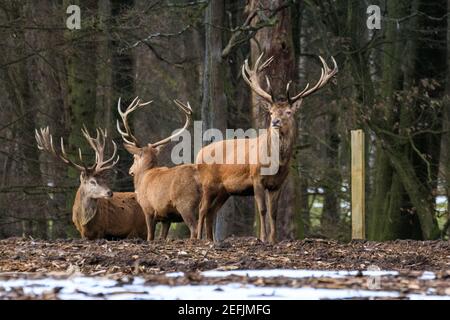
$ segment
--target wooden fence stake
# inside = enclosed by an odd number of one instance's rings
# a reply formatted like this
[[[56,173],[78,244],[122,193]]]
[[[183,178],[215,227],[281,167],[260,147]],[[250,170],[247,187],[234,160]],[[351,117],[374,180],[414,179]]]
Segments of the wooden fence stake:
[[[364,134],[363,130],[351,130],[351,194],[352,198],[351,203],[352,227],[352,239],[365,239],[365,142]]]

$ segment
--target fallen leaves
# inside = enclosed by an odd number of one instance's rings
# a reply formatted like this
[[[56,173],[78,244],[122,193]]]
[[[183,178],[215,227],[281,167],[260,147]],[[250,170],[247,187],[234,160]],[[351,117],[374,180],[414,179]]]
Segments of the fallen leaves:
[[[264,243],[255,238],[248,238],[231,238],[219,243],[191,239],[146,242],[141,240],[112,241],[62,240],[42,241],[34,239],[13,238],[0,240],[0,272],[12,271],[45,273],[52,272],[71,272],[75,268],[79,272],[87,275],[117,273],[125,275],[155,275],[172,271],[195,272],[213,269],[227,270],[244,269],[287,269],[352,270],[364,270],[372,264],[383,270],[393,270],[404,271],[419,270],[436,271],[449,269],[450,261],[450,243],[446,241],[412,241],[408,240],[385,242],[356,241],[348,243],[340,243],[332,240],[308,239],[297,241],[284,241],[274,245]]]

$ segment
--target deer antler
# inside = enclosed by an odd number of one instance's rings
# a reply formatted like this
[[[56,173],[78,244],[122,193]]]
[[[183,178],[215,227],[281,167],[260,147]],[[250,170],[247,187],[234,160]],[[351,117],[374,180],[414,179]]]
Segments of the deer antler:
[[[128,107],[125,112],[122,112],[120,108],[120,100],[119,98],[118,108],[119,114],[120,114],[125,131],[123,131],[120,127],[119,119],[117,122],[117,128],[123,139],[126,143],[139,147],[139,143],[132,133],[129,124],[128,126],[127,118],[130,113],[134,111],[139,107],[147,105],[153,101],[150,101],[145,103],[141,103],[137,96],[133,101]],[[178,100],[174,100],[175,104],[184,112],[186,117],[186,121],[184,127],[176,133],[155,143],[150,144],[154,147],[160,146],[169,142],[175,137],[179,135],[189,126],[190,120],[192,113],[192,109],[189,103],[184,104]]]
[[[141,103],[141,101],[137,96],[127,108],[123,113],[121,107],[121,98],[119,98],[118,103],[118,111],[125,129],[124,132],[120,127],[119,119],[117,122],[117,129],[121,136],[124,141],[128,144],[134,145],[134,146],[138,147],[139,145],[137,138],[133,135],[127,119],[128,115],[134,111],[138,108],[152,103],[154,101],[149,101],[145,103]]]
[[[187,104],[184,104],[180,101],[176,99],[175,98],[174,102],[185,114],[186,120],[184,125],[183,128],[176,133],[168,137],[157,142],[152,144],[153,148],[158,146],[163,145],[169,142],[174,138],[180,135],[189,125],[192,113],[193,111],[188,101]]]
[[[331,57],[334,65],[333,69],[330,69],[324,59],[320,55],[319,58],[322,64],[321,73],[319,81],[311,88],[309,88],[309,82],[302,91],[295,96],[290,98],[289,89],[290,85],[292,81],[289,81],[286,87],[286,95],[290,104],[292,104],[299,99],[305,98],[306,97],[320,89],[338,72],[338,67],[334,57]]]
[[[114,147],[113,154],[109,159],[103,161],[107,134],[106,129],[96,128],[96,138],[91,137],[86,127],[83,124],[82,133],[84,137],[85,137],[89,144],[95,152],[95,162],[89,169],[97,174],[106,170],[108,170],[115,166],[119,160],[119,156],[114,160],[116,156],[117,150],[117,145],[112,139],[113,149]]]
[[[82,149],[78,148],[79,153],[79,157],[81,164],[78,164],[69,159],[66,153],[64,146],[64,141],[61,136],[61,153],[63,154],[58,154],[54,148],[52,135],[49,132],[49,126],[40,129],[40,133],[36,128],[35,133],[35,137],[38,145],[38,149],[45,151],[60,159],[65,163],[71,166],[80,171],[86,172],[88,169],[87,165],[84,162],[82,156],[81,150]]]
[[[252,69],[250,69],[249,65],[247,58],[242,66],[242,75],[244,80],[251,88],[255,93],[270,103],[273,103],[274,101],[273,95],[270,83],[268,77],[266,77],[267,86],[270,93],[263,90],[259,82],[258,73],[267,68],[273,60],[272,56],[260,65],[260,63],[264,53],[261,54],[256,61]]]

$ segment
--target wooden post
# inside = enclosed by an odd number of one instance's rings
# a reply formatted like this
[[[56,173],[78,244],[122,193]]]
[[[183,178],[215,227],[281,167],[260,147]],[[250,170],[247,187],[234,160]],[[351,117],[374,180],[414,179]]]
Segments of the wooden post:
[[[351,130],[351,188],[352,198],[351,203],[352,225],[352,239],[365,239],[365,143],[365,139],[363,130]]]

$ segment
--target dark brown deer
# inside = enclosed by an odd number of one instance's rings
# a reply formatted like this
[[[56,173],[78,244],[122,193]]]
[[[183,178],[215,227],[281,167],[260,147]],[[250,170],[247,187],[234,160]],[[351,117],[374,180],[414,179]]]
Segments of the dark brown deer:
[[[286,85],[286,101],[275,101],[267,76],[267,91],[262,88],[257,75],[273,61],[272,57],[260,64],[263,55],[261,54],[251,70],[247,59],[242,67],[242,77],[255,93],[263,100],[266,110],[270,115],[270,124],[266,133],[262,134],[255,138],[244,139],[224,140],[213,143],[201,149],[197,156],[196,161],[199,165],[199,171],[202,178],[203,196],[199,213],[198,236],[200,238],[204,221],[208,239],[213,239],[213,220],[216,213],[230,195],[254,195],[258,208],[260,220],[260,239],[265,241],[267,236],[265,218],[268,210],[270,218],[270,230],[269,241],[273,243],[276,241],[276,217],[281,187],[289,172],[289,164],[292,154],[297,134],[297,124],[294,116],[302,103],[303,99],[320,89],[337,73],[338,69],[336,62],[332,57],[334,68],[330,69],[322,57],[319,57],[323,65],[319,81],[311,88],[307,85],[301,92],[292,97],[289,92],[290,82]],[[266,145],[269,150],[275,136],[279,142],[279,164],[278,171],[271,175],[261,175],[261,169],[265,167],[267,162],[263,154],[258,155],[256,163],[249,161],[254,153],[260,151],[260,147]],[[225,156],[221,164],[203,164],[207,158],[213,158],[219,149]],[[229,159],[228,154],[245,154],[245,162],[238,164]]]
[[[176,133],[156,143],[140,144],[131,131],[127,118],[136,109],[152,102],[143,103],[136,97],[132,103],[127,107],[126,111],[121,111],[120,98],[118,104],[118,109],[124,129],[121,128],[119,121],[117,121],[117,128],[123,139],[126,150],[133,155],[134,161],[129,171],[134,180],[135,191],[139,202],[144,212],[148,231],[148,240],[153,240],[155,235],[155,227],[157,222],[162,222],[161,238],[166,239],[171,222],[180,222],[184,221],[190,230],[191,238],[195,238],[197,225],[196,213],[201,199],[201,189],[196,165],[190,164],[176,166],[171,168],[163,167],[158,167],[158,155],[161,148],[185,130],[189,125],[192,112],[190,105],[186,105],[175,99],[175,104],[185,113],[186,121],[184,127]]]
[[[105,181],[104,173],[114,167],[120,158],[116,157],[117,147],[113,140],[114,151],[112,156],[104,161],[104,151],[107,134],[104,130],[98,129],[96,139],[90,136],[86,128],[81,131],[95,153],[95,163],[89,167],[83,160],[81,150],[78,149],[80,162],[76,163],[69,158],[65,151],[63,138],[61,138],[61,153],[57,152],[53,144],[53,139],[48,127],[35,131],[38,148],[51,154],[68,165],[80,171],[80,185],[77,191],[72,210],[72,219],[82,238],[93,239],[105,238],[109,239],[118,238],[146,238],[147,232],[144,215],[133,192],[112,192]]]

